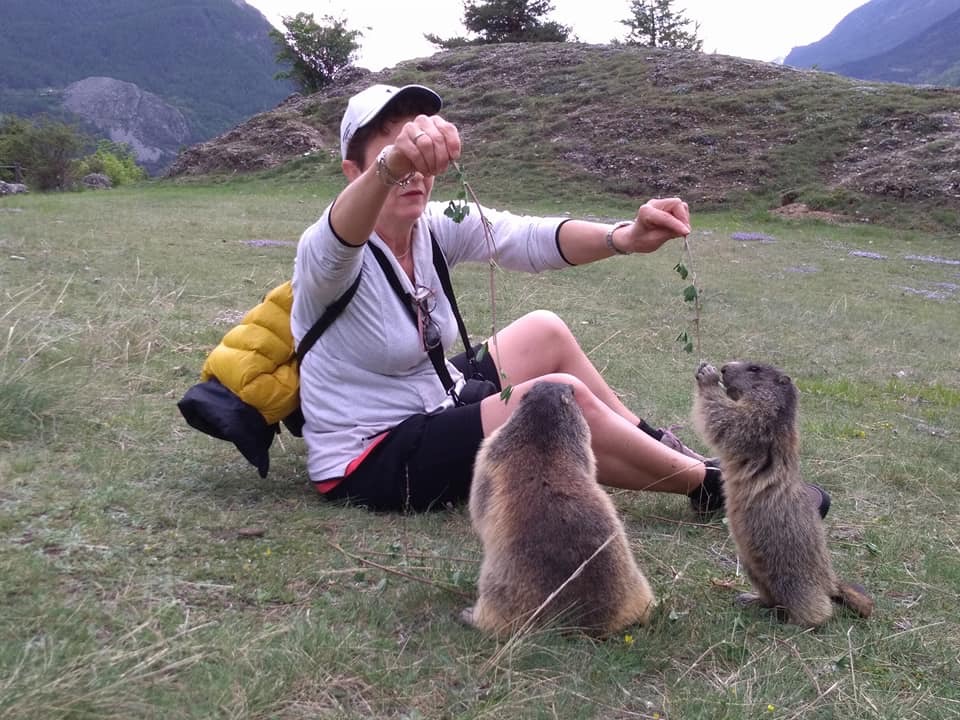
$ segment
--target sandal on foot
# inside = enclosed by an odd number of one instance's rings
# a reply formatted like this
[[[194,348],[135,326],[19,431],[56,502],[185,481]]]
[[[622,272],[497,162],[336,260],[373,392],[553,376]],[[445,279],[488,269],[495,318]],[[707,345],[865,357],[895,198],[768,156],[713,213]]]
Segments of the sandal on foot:
[[[662,435],[660,439],[661,443],[686,456],[701,462],[706,462],[707,458],[688,447],[669,429],[663,428],[661,430]]]
[[[807,490],[813,502],[817,504],[818,511],[821,518],[825,518],[831,506],[831,496],[821,487],[812,483],[807,483]]]
[[[704,462],[706,458],[682,443],[678,437],[673,433],[672,429],[664,428],[654,428],[645,421],[641,419],[637,426],[644,432],[656,440],[676,451],[688,457]]]
[[[716,459],[709,459],[705,461],[706,471],[703,483],[688,494],[693,512],[700,518],[705,518],[722,511],[724,507],[724,502],[722,489],[723,485],[721,470]]]

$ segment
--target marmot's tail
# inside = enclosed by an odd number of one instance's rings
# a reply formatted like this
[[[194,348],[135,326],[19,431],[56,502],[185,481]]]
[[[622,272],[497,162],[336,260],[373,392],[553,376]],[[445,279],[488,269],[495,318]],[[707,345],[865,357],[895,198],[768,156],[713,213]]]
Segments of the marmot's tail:
[[[842,581],[838,583],[837,594],[832,597],[833,601],[847,608],[852,610],[864,618],[870,617],[874,609],[874,601],[866,592],[865,588],[858,584],[848,583]]]

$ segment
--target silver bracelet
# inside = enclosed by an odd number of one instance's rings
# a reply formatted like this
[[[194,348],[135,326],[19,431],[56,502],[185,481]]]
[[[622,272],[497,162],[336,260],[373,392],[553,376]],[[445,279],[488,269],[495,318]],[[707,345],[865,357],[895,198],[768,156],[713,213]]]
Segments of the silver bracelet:
[[[386,161],[387,153],[387,148],[384,148],[378,155],[376,161],[376,174],[385,185],[390,186],[398,186],[402,188],[407,187],[416,172],[412,171],[399,179],[391,173]]]
[[[613,241],[613,233],[618,229],[633,224],[632,221],[624,221],[616,224],[606,233],[606,245],[614,253],[622,255],[627,255],[632,254],[628,251],[625,251],[616,246]]]

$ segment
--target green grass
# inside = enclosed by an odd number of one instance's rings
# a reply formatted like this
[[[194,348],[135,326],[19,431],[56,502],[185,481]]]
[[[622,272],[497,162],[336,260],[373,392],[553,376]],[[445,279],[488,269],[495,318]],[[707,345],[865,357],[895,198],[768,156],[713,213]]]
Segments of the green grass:
[[[957,266],[907,259],[908,255],[960,258],[956,239],[871,227],[782,222],[759,212],[695,215],[692,264],[703,292],[702,353],[714,362],[747,357],[776,363],[791,372],[801,390],[802,468],[835,499],[827,524],[838,573],[864,584],[877,599],[877,616],[866,622],[841,613],[817,633],[777,624],[766,613],[734,607],[733,594],[746,586],[724,523],[694,524],[681,497],[616,492],[635,552],[661,602],[652,624],[602,642],[545,630],[509,647],[460,625],[455,618],[474,592],[480,548],[463,508],[424,516],[380,515],[325,503],[308,487],[302,442],[283,434],[274,443],[270,476],[262,480],[232,447],[187,428],[174,403],[197,378],[204,356],[243,311],[291,273],[295,241],[340,187],[329,167],[304,161],[295,172],[215,184],[160,184],[96,193],[5,198],[0,207],[0,701],[0,716],[27,718],[959,718],[960,540],[956,522],[960,379],[956,350],[959,291],[936,299],[918,293],[959,284]],[[562,315],[610,381],[637,411],[661,424],[687,423],[696,362],[673,339],[691,320],[674,267],[682,250],[676,243],[658,253],[538,276],[497,275],[499,322],[543,306]],[[621,218],[632,212],[627,201],[589,198],[576,205],[488,183],[471,177],[486,204],[522,211]],[[491,327],[486,268],[461,268],[453,276],[468,325],[479,338]],[[736,242],[732,233],[766,233],[774,242]],[[248,244],[265,238],[289,244]],[[688,427],[681,436],[699,446]]]

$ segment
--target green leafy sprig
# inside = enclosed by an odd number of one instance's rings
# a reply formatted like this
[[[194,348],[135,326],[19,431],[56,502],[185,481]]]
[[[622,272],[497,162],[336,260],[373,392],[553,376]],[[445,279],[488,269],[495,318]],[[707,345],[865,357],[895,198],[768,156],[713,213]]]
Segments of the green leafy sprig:
[[[444,210],[444,214],[449,217],[456,223],[461,223],[469,213],[470,209],[467,199],[469,187],[462,168],[458,163],[454,162],[453,166],[459,186],[455,199],[449,201],[447,208]]]
[[[494,355],[499,364],[499,349],[497,345],[496,306],[496,291],[495,276],[497,251],[490,221],[484,215],[478,198],[467,180],[462,166],[454,161],[453,166],[459,186],[455,199],[449,202],[444,214],[458,224],[462,222],[470,212],[469,200],[475,204],[480,215],[489,254],[489,284],[491,308],[491,334]],[[503,402],[509,401],[513,390],[512,384],[503,384],[507,377],[501,365],[500,374],[502,390],[499,396]],[[488,342],[484,342],[477,356],[478,361],[489,351]]]
[[[689,284],[684,287],[682,294],[684,301],[693,305],[694,313],[692,320],[692,331],[682,330],[676,338],[677,342],[681,343],[684,351],[691,354],[696,348],[697,355],[702,358],[701,339],[701,328],[702,292],[697,284],[696,272],[693,268],[692,252],[688,240],[688,236],[683,236],[684,257],[674,266],[674,270],[679,274],[681,279],[685,281],[689,280]],[[691,340],[691,331],[693,336]]]

